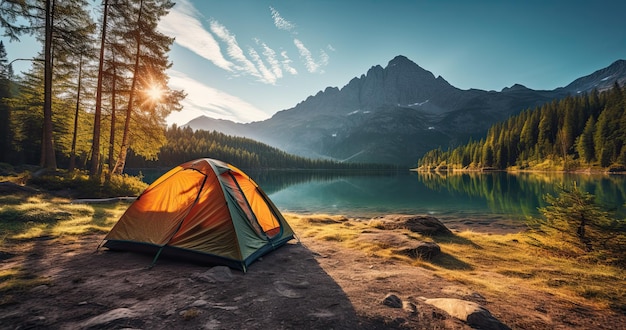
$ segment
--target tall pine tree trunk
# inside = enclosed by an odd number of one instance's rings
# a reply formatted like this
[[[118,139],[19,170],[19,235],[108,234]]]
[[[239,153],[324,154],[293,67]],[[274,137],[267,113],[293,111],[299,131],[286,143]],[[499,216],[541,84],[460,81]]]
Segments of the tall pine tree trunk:
[[[115,52],[112,56],[113,60],[113,73],[111,103],[111,112],[109,146],[108,155],[108,173],[105,180],[109,181],[113,172],[115,164],[114,155],[115,140],[116,116],[116,84],[117,76],[115,60]]]
[[[121,174],[123,172],[130,142],[130,127],[131,117],[133,110],[133,106],[137,81],[139,73],[140,54],[141,42],[141,31],[138,27],[136,35],[136,44],[135,59],[132,83],[131,84],[126,116],[125,121],[121,148],[113,173]],[[137,25],[139,28],[141,21],[143,5],[143,0],[141,0],[140,3]]]
[[[96,102],[94,118],[94,124],[92,142],[90,176],[93,178],[98,177],[100,173],[99,162],[100,164],[100,143],[102,96],[103,74],[106,32],[107,22],[108,0],[105,0],[104,4],[103,21],[102,26],[101,43],[99,64],[97,85],[96,98]]]
[[[43,133],[41,166],[48,169],[56,170],[57,167],[55,154],[53,136],[52,109],[52,72],[53,68],[52,49],[52,39],[53,35],[52,31],[53,23],[53,0],[46,0],[45,7],[45,35],[44,58],[44,114]]]
[[[68,169],[69,171],[73,171],[75,169],[76,155],[76,146],[78,127],[78,120],[80,104],[81,85],[82,79],[82,54],[80,55],[78,76],[77,93],[74,122],[72,141],[70,157],[70,161]]]

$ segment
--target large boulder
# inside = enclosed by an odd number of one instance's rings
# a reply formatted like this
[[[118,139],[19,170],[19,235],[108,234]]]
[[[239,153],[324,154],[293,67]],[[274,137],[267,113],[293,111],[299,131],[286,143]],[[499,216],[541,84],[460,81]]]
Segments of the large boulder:
[[[422,215],[387,215],[387,216],[376,218],[374,220],[381,223],[376,227],[383,229],[391,230],[400,229],[406,229],[410,231],[429,236],[448,235],[454,235],[441,221],[434,217]]]
[[[408,256],[414,259],[421,259],[430,260],[434,257],[441,253],[441,249],[439,245],[434,242],[422,242],[420,241],[404,248],[402,248],[396,251],[397,253]]]
[[[452,298],[438,298],[430,299],[422,298],[422,301],[444,311],[450,315],[460,320],[465,322],[472,327],[487,330],[510,330],[510,328],[497,319],[485,308],[474,302]]]
[[[419,259],[430,260],[441,252],[440,246],[434,242],[428,242],[408,237],[399,232],[393,232],[379,231],[377,232],[371,232],[361,233],[357,240],[360,241],[376,244],[382,248],[391,248],[395,253],[415,259]]]

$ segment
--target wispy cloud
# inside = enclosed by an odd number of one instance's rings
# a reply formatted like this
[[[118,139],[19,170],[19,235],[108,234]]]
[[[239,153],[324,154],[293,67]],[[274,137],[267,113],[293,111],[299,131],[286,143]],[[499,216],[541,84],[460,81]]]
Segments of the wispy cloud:
[[[288,31],[292,32],[296,25],[292,23],[283,18],[277,10],[270,6],[271,15],[274,21],[274,25],[279,29]]]
[[[218,67],[227,71],[234,77],[245,76],[254,77],[258,82],[275,85],[286,74],[295,75],[299,73],[293,61],[288,54],[288,49],[280,49],[280,55],[269,45],[258,38],[253,38],[254,44],[242,47],[233,33],[216,19],[210,19],[208,30],[204,27],[201,21],[205,19],[197,10],[189,0],[179,0],[169,13],[161,21],[159,27],[162,32],[175,38],[175,42],[179,45],[210,61]],[[293,42],[302,64],[309,73],[323,73],[323,67],[328,65],[330,57],[322,48],[318,56],[314,56],[301,39],[294,37]],[[270,7],[271,16],[276,27],[280,30],[288,31],[293,36],[297,34],[295,30],[296,25],[283,17],[274,7]],[[335,51],[333,47],[328,44],[327,48],[331,51]]]
[[[294,37],[293,42],[296,47],[302,61],[308,72],[313,73],[322,73],[324,72],[322,68],[328,65],[330,57],[328,55],[324,50],[320,50],[320,56],[316,60],[311,52],[300,39]],[[279,29],[289,31],[293,35],[297,35],[294,24],[282,17],[280,13],[274,8],[270,6],[271,15],[274,21],[274,25]],[[287,63],[288,69],[285,69],[289,72],[298,72],[291,66],[291,62],[289,59],[287,62],[283,62],[283,64]],[[332,46],[328,45],[329,50],[334,51]],[[285,58],[287,53],[282,53]]]
[[[280,77],[275,74],[270,70],[267,67],[258,53],[254,48],[250,47],[248,51],[253,61],[255,62],[259,72],[264,81],[269,83],[274,84],[278,78],[282,77],[282,72],[279,71]]]
[[[211,32],[212,32],[226,44],[226,51],[230,58],[231,58],[239,64],[238,70],[256,77],[262,78],[254,64],[247,58],[238,43],[234,34],[231,33],[226,27],[215,20],[211,20],[210,25]]]
[[[305,45],[298,39],[294,39],[294,44],[299,52],[300,56],[303,60],[308,72],[312,73],[323,72],[322,67],[328,65],[329,60],[329,56],[324,50],[320,50],[319,60],[314,59],[313,55]]]
[[[263,49],[263,54],[266,60],[270,66],[272,74],[277,78],[282,78],[283,74],[279,60],[277,59],[276,52],[270,47],[266,43],[259,41],[261,40],[256,39],[256,43]]]
[[[200,15],[190,3],[185,0],[182,0],[171,10],[169,14],[162,18],[159,24],[159,28],[165,35],[175,36],[175,42],[181,46],[190,50],[200,56],[210,61],[220,68],[232,72],[234,69],[234,64],[228,60],[222,55],[220,47],[218,43],[214,38],[212,34],[205,30],[198,18]]]
[[[287,52],[285,51],[280,52],[282,59],[281,63],[283,67],[285,70],[286,71],[293,75],[297,75],[298,73],[296,69],[291,66],[292,61],[287,54]]]
[[[247,122],[267,119],[269,115],[247,102],[237,97],[211,87],[191,78],[185,74],[177,71],[172,70],[168,72],[170,77],[169,86],[173,89],[183,89],[187,95],[182,104],[186,112],[197,114],[202,114],[214,118],[221,119],[225,119],[237,122]],[[178,113],[173,113],[170,117],[176,117]],[[170,120],[173,122],[183,122],[180,120]]]

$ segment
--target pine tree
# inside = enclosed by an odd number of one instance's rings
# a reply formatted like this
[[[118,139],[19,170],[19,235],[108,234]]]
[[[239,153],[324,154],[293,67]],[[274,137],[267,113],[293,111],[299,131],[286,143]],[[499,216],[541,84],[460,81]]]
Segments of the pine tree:
[[[592,115],[587,121],[584,129],[582,134],[577,138],[576,148],[579,155],[582,160],[587,163],[591,163],[595,158],[595,150],[593,137],[595,128],[595,120]]]
[[[12,111],[7,101],[12,95],[12,80],[12,68],[10,63],[8,62],[6,50],[2,41],[0,41],[0,162],[8,162],[10,157],[11,144],[12,138],[12,132],[10,124]]]
[[[560,192],[558,196],[553,196],[549,194],[545,195],[545,200],[549,205],[539,209],[545,219],[532,219],[531,224],[534,228],[551,235],[559,235],[563,241],[574,245],[583,251],[590,252],[602,245],[602,241],[606,236],[608,227],[610,228],[612,221],[608,213],[600,208],[595,202],[595,197],[587,192],[581,191],[575,182],[570,188],[560,187]]]
[[[157,32],[157,25],[160,18],[165,15],[173,5],[172,1],[164,0],[141,0],[137,3],[132,1],[126,2],[126,8],[116,11],[117,16],[127,24],[117,26],[123,29],[119,31],[120,35],[127,37],[126,41],[131,51],[126,53],[125,57],[129,59],[131,80],[124,117],[124,128],[122,134],[121,145],[113,172],[121,173],[125,166],[128,149],[132,147],[135,152],[148,158],[155,158],[160,146],[166,142],[163,132],[166,117],[171,111],[180,110],[180,102],[184,97],[183,91],[172,91],[167,86],[167,77],[164,71],[171,66],[166,55],[174,39]],[[132,139],[133,135],[141,135],[148,138]]]

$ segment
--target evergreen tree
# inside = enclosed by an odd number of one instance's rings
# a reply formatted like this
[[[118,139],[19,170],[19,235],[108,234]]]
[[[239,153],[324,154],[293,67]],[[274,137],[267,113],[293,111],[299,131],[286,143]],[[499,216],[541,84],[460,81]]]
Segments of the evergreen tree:
[[[531,226],[548,234],[555,235],[555,233],[559,233],[563,241],[570,243],[584,251],[590,252],[602,245],[602,239],[606,237],[606,231],[610,228],[612,221],[609,216],[608,212],[602,210],[595,202],[595,197],[587,192],[581,191],[578,186],[574,183],[571,188],[561,187],[561,191],[558,196],[546,195],[545,200],[549,205],[539,209],[545,220],[537,219],[531,220]]]
[[[576,148],[581,160],[587,163],[591,163],[595,158],[595,150],[593,138],[594,134],[595,126],[595,120],[592,115],[587,121],[584,129],[582,134],[577,138]]]
[[[470,167],[493,166],[498,169],[505,169],[514,165],[525,168],[548,161],[563,160],[564,170],[572,170],[578,164],[577,159],[589,165],[597,163],[602,167],[608,168],[613,165],[626,166],[626,92],[616,84],[612,90],[601,93],[594,91],[589,94],[570,97],[560,101],[553,101],[533,110],[526,110],[502,123],[496,123],[489,130],[486,137],[478,142],[471,141],[466,145],[443,152],[428,151],[417,163],[424,168],[437,164],[444,163],[450,168],[466,167],[469,158]]]
[[[6,51],[3,42],[0,40],[0,162],[6,162],[10,161],[10,155],[12,136],[10,123],[12,110],[8,103],[8,99],[12,96],[11,90],[12,82],[12,68],[8,61]]]
[[[91,23],[89,14],[83,9],[87,7],[87,0],[63,1],[47,0],[43,1],[29,0],[5,0],[0,5],[0,22],[5,29],[5,34],[13,40],[19,41],[18,36],[25,33],[33,34],[42,44],[43,53],[40,59],[35,60],[43,63],[43,102],[42,106],[43,118],[43,132],[41,144],[41,158],[40,165],[50,169],[56,169],[57,165],[54,131],[53,106],[55,89],[59,91],[59,87],[52,84],[61,84],[61,75],[54,76],[54,64],[67,64],[69,55],[73,53],[79,45],[90,41],[78,36],[83,35],[90,29]],[[66,124],[59,127],[67,127]]]
[[[102,105],[102,98],[103,78],[104,71],[103,69],[105,57],[105,47],[106,43],[108,10],[109,6],[109,0],[105,0],[103,6],[103,20],[101,24],[100,46],[98,72],[97,78],[96,95],[93,128],[91,153],[90,176],[94,178],[98,177],[100,173],[100,141],[101,127]]]
[[[126,41],[131,47],[132,52],[126,54],[131,61],[130,72],[131,80],[124,120],[121,145],[113,172],[121,173],[125,165],[128,149],[132,147],[135,152],[149,158],[155,158],[160,146],[166,142],[163,132],[166,117],[172,110],[180,110],[180,101],[185,97],[181,91],[172,91],[167,86],[167,77],[164,71],[171,66],[166,55],[174,39],[157,32],[157,24],[161,17],[167,14],[173,3],[167,0],[142,0],[137,3],[132,1],[126,3],[127,7],[122,10],[117,10],[116,14],[125,19],[126,25],[118,25],[127,30],[121,30],[127,37]],[[142,139],[132,139],[132,135],[142,135]],[[133,123],[136,130],[130,129]]]
[[[14,156],[17,163],[36,164],[40,163],[42,134],[43,114],[41,110],[43,106],[43,68],[40,66],[33,66],[30,71],[26,73],[18,83],[19,87],[18,92],[11,98],[6,100],[12,111],[10,121],[13,143],[12,147],[16,153]]]

